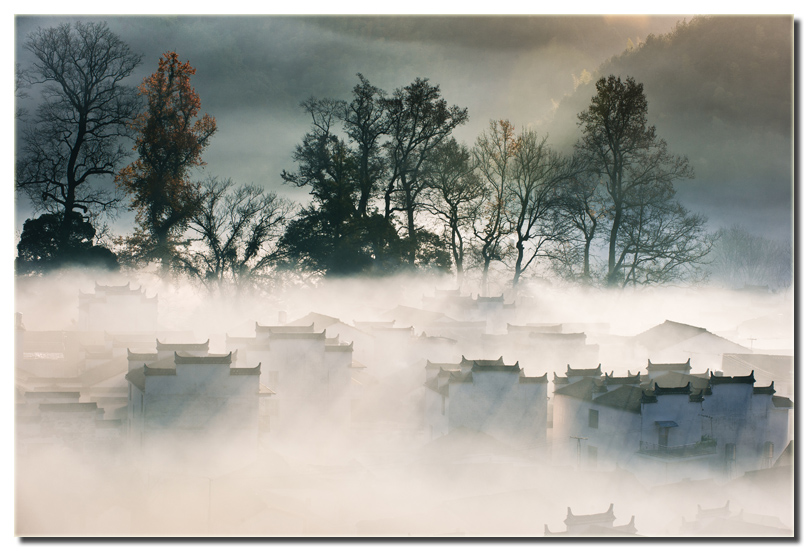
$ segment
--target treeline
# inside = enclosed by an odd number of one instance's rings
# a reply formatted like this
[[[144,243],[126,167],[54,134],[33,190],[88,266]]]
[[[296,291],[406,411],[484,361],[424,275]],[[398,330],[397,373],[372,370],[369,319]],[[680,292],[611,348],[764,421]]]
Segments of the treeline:
[[[548,137],[505,120],[492,121],[471,146],[457,142],[451,133],[468,119],[467,109],[446,102],[438,86],[423,78],[389,93],[371,84],[362,74],[347,99],[309,98],[300,105],[312,124],[292,153],[292,167],[279,175],[284,183],[309,191],[311,202],[299,207],[257,185],[237,185],[225,178],[195,179],[204,151],[217,130],[214,118],[200,113],[201,100],[189,83],[195,69],[172,52],[163,55],[155,72],[136,90],[121,83],[142,61],[103,24],[76,24],[35,31],[25,45],[38,62],[18,72],[18,92],[30,85],[44,86],[47,93],[30,119],[20,114],[22,130],[16,177],[16,190],[27,195],[40,216],[26,221],[18,246],[17,273],[36,274],[71,264],[105,266],[155,266],[164,275],[186,273],[208,287],[259,285],[281,272],[316,276],[385,275],[406,271],[454,273],[459,287],[473,274],[486,295],[491,269],[506,270],[515,288],[526,275],[539,272],[587,284],[616,286],[645,285],[704,279],[715,236],[707,232],[705,218],[688,212],[676,199],[674,182],[694,175],[687,159],[672,153],[647,120],[647,104],[642,84],[612,76],[598,80],[590,107],[578,115],[581,135],[570,156],[554,150]],[[99,243],[100,216],[113,215],[126,201],[137,217],[134,233]],[[113,193],[93,185],[99,176],[115,178]],[[136,159],[128,164],[127,140],[135,140]]]

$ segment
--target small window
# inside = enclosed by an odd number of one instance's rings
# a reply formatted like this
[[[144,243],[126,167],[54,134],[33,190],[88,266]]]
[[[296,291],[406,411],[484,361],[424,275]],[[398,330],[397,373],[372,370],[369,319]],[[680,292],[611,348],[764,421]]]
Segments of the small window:
[[[589,409],[589,428],[599,428],[599,412],[593,409]]]

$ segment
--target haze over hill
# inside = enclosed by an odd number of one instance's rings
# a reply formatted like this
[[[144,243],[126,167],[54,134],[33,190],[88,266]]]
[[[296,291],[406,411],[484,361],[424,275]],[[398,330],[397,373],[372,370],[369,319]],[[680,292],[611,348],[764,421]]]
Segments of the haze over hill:
[[[644,85],[649,107],[649,121],[674,152],[687,155],[695,170],[695,180],[679,183],[679,196],[691,209],[703,212],[716,227],[738,224],[773,238],[788,239],[791,233],[792,207],[792,20],[787,17],[698,17],[668,33],[649,35],[641,43],[606,61],[571,94],[561,99],[547,130],[555,144],[572,144],[579,136],[576,115],[587,107],[594,92],[593,82],[602,75],[630,76]]]

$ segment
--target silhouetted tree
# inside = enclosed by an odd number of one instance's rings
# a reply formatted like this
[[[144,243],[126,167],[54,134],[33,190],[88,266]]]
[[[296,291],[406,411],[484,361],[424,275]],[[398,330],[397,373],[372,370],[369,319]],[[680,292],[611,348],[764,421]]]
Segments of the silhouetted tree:
[[[381,181],[387,170],[381,147],[381,139],[388,131],[390,124],[386,112],[384,91],[371,85],[362,74],[357,74],[361,82],[353,88],[353,100],[344,107],[342,118],[345,132],[356,149],[355,155],[356,186],[359,194],[356,212],[361,217],[368,216],[370,204],[379,189]]]
[[[472,229],[476,240],[479,244],[479,251],[482,261],[482,274],[481,291],[485,296],[488,292],[488,276],[492,261],[502,260],[504,255],[504,240],[512,231],[506,215],[506,208],[511,165],[517,147],[514,127],[508,120],[490,121],[489,129],[478,137],[473,151],[476,168],[482,176],[483,188],[482,200],[473,222]]]
[[[71,212],[67,235],[63,234],[64,225],[61,214],[44,214],[37,218],[25,220],[20,240],[17,247],[18,255],[16,262],[17,274],[39,274],[69,266],[77,266],[118,270],[118,263],[115,254],[105,247],[93,243],[97,232],[92,224],[76,212]]]
[[[676,281],[699,281],[706,277],[705,268],[714,238],[705,229],[706,217],[690,213],[674,198],[674,191],[664,186],[647,185],[632,189],[631,207],[625,210],[625,220],[620,229],[617,241],[618,265],[624,267],[623,278],[618,284],[622,286],[634,285],[664,284]]]
[[[422,194],[428,185],[422,174],[425,162],[432,151],[446,139],[456,127],[466,122],[468,118],[467,110],[454,105],[450,107],[441,96],[439,87],[430,85],[428,79],[416,79],[412,84],[396,90],[385,102],[389,126],[388,131],[389,139],[385,145],[388,156],[390,178],[385,194],[385,219],[389,221],[394,210],[405,214],[407,236],[410,242],[406,259],[411,265],[415,264],[416,250],[418,249],[416,215],[422,206]]]
[[[633,199],[642,196],[635,191],[642,187],[666,193],[672,189],[673,181],[694,176],[686,158],[670,154],[664,141],[657,137],[655,127],[647,125],[647,102],[642,85],[630,77],[625,81],[612,75],[598,80],[596,84],[597,93],[588,109],[579,114],[579,124],[583,134],[577,145],[578,152],[587,158],[593,168],[603,180],[610,199],[610,213],[612,221],[608,242],[607,285],[620,285],[627,267],[623,263],[627,258],[618,251],[620,233],[632,234],[631,229],[623,229],[624,225],[631,223],[626,218],[627,211],[633,207]],[[640,237],[643,232],[635,232]]]
[[[598,179],[598,175],[591,172],[582,161],[580,157],[573,157],[571,176],[564,181],[561,195],[558,202],[558,211],[562,222],[566,227],[565,238],[558,246],[554,252],[555,261],[564,277],[581,281],[586,284],[591,282],[592,275],[591,248],[607,216],[605,192]]]
[[[135,88],[121,84],[141,62],[141,56],[135,54],[103,23],[77,23],[44,29],[40,28],[30,34],[23,46],[35,56],[34,64],[19,74],[20,84],[42,89],[42,100],[32,117],[22,122],[15,181],[17,189],[28,196],[37,212],[57,214],[61,229],[55,236],[58,244],[67,247],[79,212],[86,216],[114,208],[119,200],[111,190],[93,186],[94,179],[113,174],[129,153],[123,140],[132,136],[129,124],[139,108]]]
[[[562,193],[562,185],[571,175],[573,168],[570,162],[551,149],[547,142],[547,138],[539,139],[534,131],[524,130],[515,142],[514,153],[510,160],[508,175],[505,215],[515,235],[516,256],[511,287],[517,287],[521,276],[538,257],[550,255],[548,245],[563,238],[565,230],[559,214],[559,203]]]
[[[459,287],[463,285],[466,235],[471,229],[472,222],[477,213],[483,192],[483,184],[479,176],[475,171],[471,152],[465,146],[458,144],[454,137],[435,148],[428,158],[425,166],[423,178],[427,184],[427,211],[436,217],[444,227],[445,241],[449,244],[456,272],[456,283]]]
[[[214,118],[206,114],[197,119],[201,104],[199,96],[190,85],[190,78],[196,72],[189,62],[181,63],[176,52],[168,52],[160,59],[157,71],[145,79],[139,89],[141,95],[146,98],[147,108],[135,119],[137,160],[120,171],[116,177],[117,184],[132,197],[131,207],[136,210],[137,230],[129,242],[141,260],[158,260],[162,272],[166,273],[175,262],[177,242],[198,207],[197,184],[191,180],[190,171],[204,164],[200,156],[217,128]]]
[[[291,211],[291,203],[256,185],[236,186],[230,179],[222,180],[212,177],[204,182],[199,193],[199,208],[189,220],[190,246],[180,260],[188,272],[197,278],[211,291],[223,291],[229,287],[244,289],[268,274],[268,270],[280,260],[278,244]]]

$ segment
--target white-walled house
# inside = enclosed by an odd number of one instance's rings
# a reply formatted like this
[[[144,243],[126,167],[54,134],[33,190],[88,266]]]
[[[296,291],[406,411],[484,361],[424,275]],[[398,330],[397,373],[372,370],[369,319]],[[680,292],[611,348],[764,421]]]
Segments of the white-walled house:
[[[339,336],[327,339],[325,330],[314,332],[314,322],[305,326],[264,326],[256,323],[256,336],[249,338],[227,336],[227,345],[231,348],[238,348],[244,352],[247,363],[262,363],[261,384],[274,393],[272,405],[277,423],[273,425],[273,431],[295,431],[298,427],[347,428],[350,421],[352,400],[356,391],[352,383],[352,374],[364,366],[353,362],[353,344],[341,341]]]
[[[681,387],[661,387],[656,382],[644,392],[642,403],[642,420],[641,454],[651,466],[651,471],[662,470],[668,480],[692,477],[699,473],[729,478],[737,477],[748,471],[771,467],[776,458],[783,452],[789,441],[788,431],[793,404],[789,399],[775,395],[774,384],[757,387],[753,371],[747,376],[727,377],[711,374],[708,379],[708,386],[700,389],[688,382]]]
[[[792,403],[788,398],[776,396],[774,383],[757,388],[752,371],[748,376],[726,377],[711,373],[691,374],[690,362],[663,365],[649,363],[647,373],[616,377],[612,374],[601,375],[599,369],[578,373],[568,370],[565,377],[554,377],[552,458],[555,464],[595,470],[629,469],[649,482],[668,483],[687,478],[711,477],[732,478],[753,470],[770,467],[788,445]]]
[[[536,449],[545,447],[547,422],[547,375],[539,377],[527,377],[518,364],[505,365],[502,358],[495,360],[468,360],[463,357],[458,365],[427,363],[426,370],[425,417],[431,438],[436,438],[460,427],[486,433],[510,445],[523,449]]]
[[[158,466],[163,462],[183,459],[190,466],[205,469],[224,461],[232,467],[234,459],[246,463],[255,457],[258,441],[260,376],[261,366],[247,367],[232,367],[234,353],[193,355],[172,350],[173,358],[163,358],[130,370],[125,377],[129,383],[128,433],[132,450],[152,466]],[[201,451],[208,451],[200,456]]]

